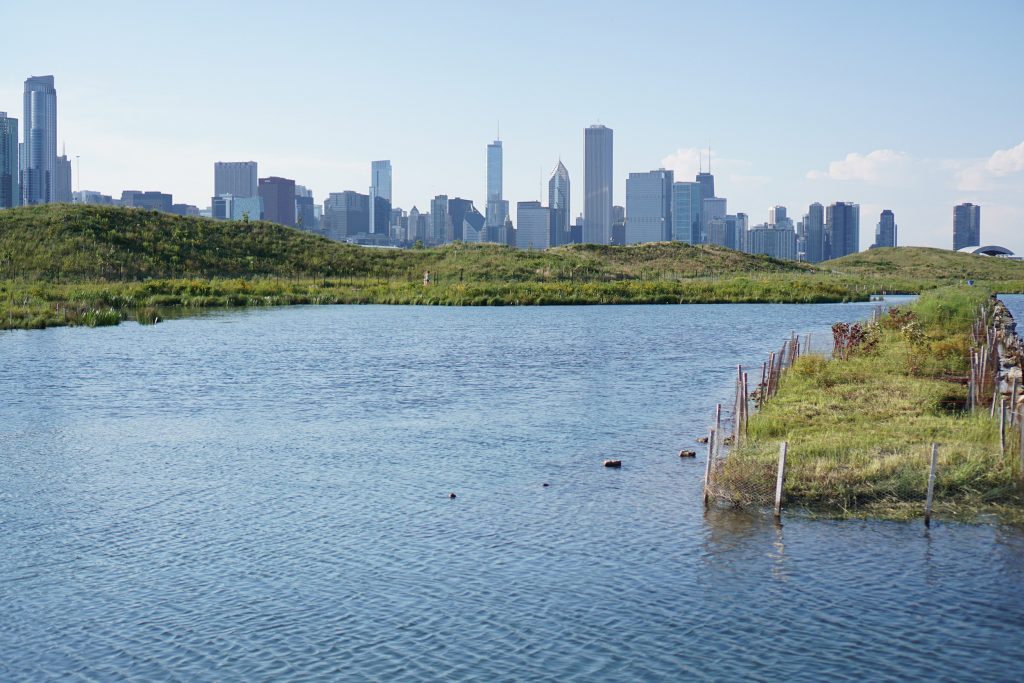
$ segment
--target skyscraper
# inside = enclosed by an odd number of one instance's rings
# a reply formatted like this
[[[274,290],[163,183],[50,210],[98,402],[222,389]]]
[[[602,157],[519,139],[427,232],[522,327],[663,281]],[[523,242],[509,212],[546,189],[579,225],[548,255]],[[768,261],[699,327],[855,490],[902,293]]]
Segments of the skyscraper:
[[[0,112],[0,209],[15,207],[21,204],[19,175],[18,132],[18,119],[7,117],[6,112]]]
[[[897,246],[897,225],[895,224],[894,215],[891,210],[887,209],[881,212],[879,221],[876,227],[876,233],[874,247],[893,247]]]
[[[836,258],[859,252],[859,205],[848,202],[837,202],[827,207],[825,229],[829,251],[826,260]]]
[[[71,203],[73,198],[72,177],[72,169],[70,161],[66,153],[56,158],[53,179],[53,188],[51,201],[57,203]]]
[[[769,225],[776,225],[781,221],[787,218],[787,209],[783,206],[777,205],[769,208]]]
[[[969,203],[964,203],[954,207],[953,213],[954,251],[970,246],[980,246],[980,206]]]
[[[57,108],[56,93],[53,75],[27,78],[24,85],[24,144],[21,178],[23,205],[40,204],[52,202],[57,155]]]
[[[727,199],[712,197],[702,197],[701,214],[701,227],[702,231],[701,240],[702,243],[709,241],[709,225],[712,220],[724,218],[727,214]],[[703,194],[704,188],[701,189]]]
[[[392,170],[390,160],[379,160],[371,162],[371,184],[369,193],[370,219],[369,223],[371,232],[387,234],[390,221],[390,216],[392,196]]]
[[[516,247],[520,249],[545,249],[551,246],[550,236],[551,232],[551,210],[547,207],[542,206],[539,201],[517,202]]]
[[[490,239],[497,241],[508,212],[508,202],[503,199],[503,149],[501,140],[496,140],[487,146],[486,171],[486,204],[485,208],[486,222]]]
[[[553,240],[553,246],[569,243],[571,238],[569,221],[570,215],[570,180],[568,172],[560,159],[551,175],[548,185],[548,205],[552,213],[551,220],[552,224],[551,229]]]
[[[253,161],[243,162],[215,162],[215,186],[214,195],[219,196],[227,194],[242,198],[258,196],[258,183],[257,162]]]
[[[672,188],[674,177],[673,172],[663,169],[642,173],[630,173],[627,179],[626,190],[625,243],[630,244],[670,240],[672,232]]]
[[[278,177],[270,177],[258,179],[258,193],[263,202],[264,220],[286,226],[295,227],[296,223],[296,193],[294,180]]]
[[[701,187],[701,195],[703,199],[716,197],[714,183],[714,177],[710,172],[699,172],[696,177],[696,181]]]
[[[448,199],[447,195],[436,195],[431,202],[431,209],[430,214],[431,218],[429,239],[431,244],[444,244],[448,239],[448,234],[451,228],[451,222],[448,213]]]
[[[804,218],[803,225],[805,256],[806,261],[813,263],[824,261],[829,250],[825,230],[825,212],[822,204],[815,202],[810,205],[807,214]]]
[[[585,130],[584,218],[583,239],[584,243],[609,244],[611,236],[613,193],[613,130],[602,125],[592,125]]]
[[[701,241],[700,214],[702,205],[701,186],[699,182],[675,182],[672,187],[672,240],[698,245]]]

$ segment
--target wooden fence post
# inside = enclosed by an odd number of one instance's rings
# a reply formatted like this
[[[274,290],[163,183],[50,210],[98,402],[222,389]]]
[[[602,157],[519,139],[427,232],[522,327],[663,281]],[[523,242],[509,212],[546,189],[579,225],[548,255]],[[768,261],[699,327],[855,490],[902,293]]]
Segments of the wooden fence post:
[[[938,452],[938,444],[933,443],[931,450],[931,457],[928,481],[925,511],[925,526],[930,528],[930,523],[931,515],[937,464]]]
[[[1006,449],[1006,398],[1000,398],[1000,441],[1001,455],[1005,455]]]
[[[777,522],[781,519],[781,512],[783,489],[785,474],[786,459],[788,447],[788,443],[784,441],[780,444],[780,448],[775,495],[774,515]]]
[[[703,486],[703,504],[706,510],[709,503],[709,490],[710,476],[714,454],[714,444],[716,436],[715,430],[711,429],[709,433],[708,442],[708,453]]]
[[[716,458],[720,455],[720,442],[724,440],[720,438],[721,430],[721,404],[717,404],[716,407],[715,429],[716,439],[714,454]]]

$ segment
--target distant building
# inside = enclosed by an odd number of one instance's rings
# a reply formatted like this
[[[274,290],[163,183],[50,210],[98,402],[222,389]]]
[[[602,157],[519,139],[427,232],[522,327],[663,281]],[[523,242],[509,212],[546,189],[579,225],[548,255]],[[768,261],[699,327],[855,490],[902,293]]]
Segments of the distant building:
[[[49,203],[53,201],[57,156],[57,96],[53,75],[27,78],[24,85],[24,141],[21,153],[21,176],[22,204],[29,205]]]
[[[660,169],[643,173],[629,173],[626,184],[625,241],[628,244],[665,241],[670,239],[672,234],[672,190],[674,175],[671,170]]]
[[[19,174],[19,143],[18,120],[7,116],[6,112],[0,112],[0,209],[16,207],[21,204]]]
[[[477,243],[491,241],[488,237],[485,224],[487,219],[471,204],[469,210],[464,213],[463,218],[463,241]]]
[[[312,191],[304,186],[296,184],[295,189],[295,213],[296,227],[303,230],[308,231],[315,232],[319,230],[319,222],[317,208]]]
[[[73,201],[72,168],[70,161],[65,153],[56,158],[54,170],[53,194],[51,201],[57,203],[70,203]]]
[[[894,218],[894,214],[891,210],[887,209],[881,212],[879,221],[876,227],[875,241],[872,247],[893,247],[897,246],[897,226]]]
[[[559,160],[549,179],[548,188],[548,205],[552,213],[552,224],[553,246],[566,244],[571,242],[570,209],[570,180],[568,172],[563,163]]]
[[[747,215],[742,213],[737,215],[728,215],[714,218],[709,222],[706,243],[722,246],[739,251],[744,249],[746,242]]]
[[[724,218],[727,214],[727,200],[724,198],[708,197],[704,196],[702,200],[701,211],[702,235],[702,242],[709,242],[709,225],[711,221],[717,218]]]
[[[224,220],[260,221],[263,217],[263,201],[261,197],[236,197],[229,194],[211,198],[211,205],[210,214],[212,218]]]
[[[609,244],[611,238],[613,194],[613,130],[602,125],[592,125],[585,130],[584,194],[584,214],[583,243]]]
[[[701,199],[712,198],[716,197],[714,181],[714,177],[710,172],[699,172],[694,180],[701,186]]]
[[[447,195],[436,195],[431,202],[431,209],[430,214],[431,218],[429,238],[429,243],[436,245],[443,244],[449,240],[448,236],[451,231],[451,222],[448,213],[448,199]]]
[[[376,234],[389,234],[392,194],[392,169],[390,160],[379,160],[371,162],[371,183],[369,191],[370,223],[370,231]]]
[[[809,262],[817,263],[827,259],[826,255],[829,251],[825,228],[825,210],[822,204],[815,202],[810,205],[807,213],[804,217],[802,229],[804,248],[804,259]]]
[[[501,140],[496,140],[487,145],[486,168],[486,203],[485,207],[486,223],[491,239],[497,242],[509,210],[508,202],[503,198],[503,149]]]
[[[551,246],[551,212],[549,208],[542,206],[539,201],[517,202],[516,241],[516,247],[520,249],[545,249]]]
[[[172,195],[156,191],[148,191],[126,190],[122,192],[120,204],[125,207],[131,207],[168,213],[172,213],[173,201]]]
[[[796,248],[796,234],[792,227],[791,222],[783,222],[775,226],[767,225],[756,226],[747,232],[746,238],[747,242],[747,252],[754,254],[764,254],[778,259],[795,260],[797,255]]]
[[[296,185],[294,180],[274,176],[258,179],[258,194],[263,199],[264,220],[286,226],[295,227],[296,221]]]
[[[253,197],[258,196],[258,182],[257,161],[245,161],[243,162],[215,162],[214,167],[214,196],[229,194],[235,197]]]
[[[173,204],[171,208],[171,213],[182,216],[189,216],[196,217],[200,215],[200,211],[198,207],[186,204]]]
[[[825,232],[827,239],[828,249],[827,260],[832,259],[859,252],[859,205],[848,202],[837,202],[828,206],[826,210]]]
[[[329,238],[341,241],[350,236],[369,233],[369,196],[353,191],[346,191],[339,193],[330,193],[324,204],[323,215],[321,219],[321,232]]]
[[[701,191],[701,184],[697,182],[674,182],[672,188],[672,240],[694,244],[701,244],[701,227],[700,216],[702,204]]]
[[[77,204],[90,205],[115,205],[119,203],[113,199],[111,195],[105,195],[99,192],[87,190],[73,193],[73,202]]]
[[[969,203],[964,203],[954,207],[953,214],[953,235],[954,250],[960,250],[966,247],[980,246],[980,206]]]

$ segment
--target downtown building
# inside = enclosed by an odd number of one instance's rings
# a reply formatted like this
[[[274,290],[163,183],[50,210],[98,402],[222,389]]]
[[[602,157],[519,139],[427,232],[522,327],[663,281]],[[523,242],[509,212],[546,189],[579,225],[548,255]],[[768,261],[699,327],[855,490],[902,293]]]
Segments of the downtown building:
[[[291,227],[296,227],[296,185],[294,180],[274,176],[258,179],[258,195],[262,201],[263,207],[263,219],[275,223]]]
[[[18,120],[7,116],[6,112],[0,112],[0,209],[16,207],[21,204],[19,173],[20,168],[19,159],[19,141]]]
[[[636,244],[671,240],[672,234],[672,196],[674,172],[663,169],[641,173],[629,173],[626,184],[625,230],[624,244]]]
[[[787,218],[786,221],[774,225],[768,224],[758,225],[746,232],[746,252],[753,254],[763,254],[777,259],[790,260],[797,260],[797,242],[796,235],[791,222]]]
[[[584,191],[584,217],[582,241],[586,243],[601,244],[609,244],[611,240],[613,195],[613,130],[602,125],[592,125],[585,130]]]
[[[693,244],[701,244],[701,226],[700,219],[702,203],[702,185],[697,182],[675,182],[672,186],[672,240]]]
[[[214,162],[214,196],[219,196],[227,194],[236,197],[253,197],[258,196],[258,172],[257,161],[246,161],[242,162]]]
[[[549,179],[548,188],[548,206],[552,213],[551,220],[552,247],[567,244],[573,243],[570,222],[570,180],[568,172],[563,163],[559,160]]]
[[[815,202],[810,205],[807,212],[798,226],[798,240],[799,244],[798,251],[802,255],[801,259],[814,264],[825,260],[828,252],[827,236],[825,230],[825,208],[822,204]]]
[[[897,226],[894,218],[894,214],[891,210],[887,209],[881,212],[879,220],[876,226],[875,241],[871,248],[889,247],[893,247],[897,246]]]
[[[964,203],[953,207],[953,250],[959,250],[967,247],[980,246],[980,206],[969,203]]]
[[[552,228],[552,211],[547,207],[542,206],[539,201],[517,202],[516,239],[515,246],[519,249],[526,249],[543,250],[552,246],[551,236]]]
[[[126,190],[122,192],[120,200],[120,206],[156,211],[167,213],[173,213],[173,195],[157,191],[148,191]]]
[[[825,223],[826,247],[823,260],[828,260],[859,252],[860,209],[859,205],[851,202],[836,202],[826,207]]]
[[[369,195],[351,191],[345,191],[338,193],[330,193],[324,203],[320,230],[323,235],[333,240],[344,241],[347,237],[369,233]]]
[[[20,154],[22,205],[43,204],[53,202],[57,168],[57,97],[53,75],[27,78],[24,85],[24,114],[23,118],[24,138]]]
[[[485,215],[486,237],[484,241],[501,242],[505,221],[509,214],[509,202],[503,198],[503,150],[502,141],[498,139],[487,145],[486,160],[486,196]]]
[[[392,200],[392,169],[390,160],[379,160],[371,162],[371,181],[368,204],[370,213],[369,218],[369,231],[376,234],[388,235],[390,231]]]

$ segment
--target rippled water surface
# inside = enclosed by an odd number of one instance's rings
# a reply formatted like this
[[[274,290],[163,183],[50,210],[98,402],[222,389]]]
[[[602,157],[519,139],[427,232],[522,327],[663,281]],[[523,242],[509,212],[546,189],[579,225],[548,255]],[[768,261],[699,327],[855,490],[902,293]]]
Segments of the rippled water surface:
[[[1024,676],[1024,538],[1016,529],[939,523],[927,534],[920,523],[815,522],[790,518],[781,530],[763,518],[720,512],[705,516],[699,500],[704,459],[682,460],[675,453],[705,431],[714,402],[729,400],[736,363],[754,364],[792,330],[813,331],[822,342],[831,321],[867,317],[869,304],[510,308],[304,307],[229,312],[156,325],[0,333],[0,680],[502,680],[1021,680]],[[621,471],[600,466],[609,456],[624,459]]]

